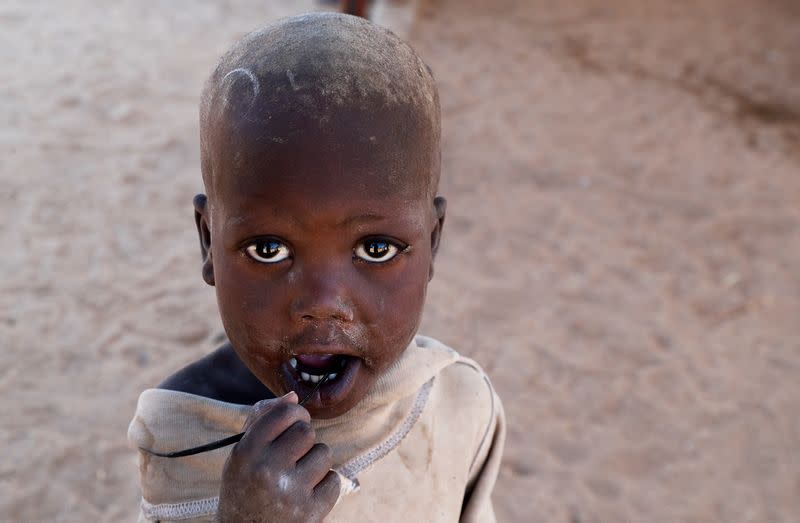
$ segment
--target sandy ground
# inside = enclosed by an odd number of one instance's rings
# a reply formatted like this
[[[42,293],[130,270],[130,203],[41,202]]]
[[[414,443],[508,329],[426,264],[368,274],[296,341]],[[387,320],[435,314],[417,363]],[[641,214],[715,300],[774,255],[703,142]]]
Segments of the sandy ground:
[[[411,40],[438,75],[444,111],[444,192],[450,201],[445,240],[426,312],[424,330],[483,362],[504,400],[510,425],[507,453],[494,498],[501,521],[606,522],[800,521],[800,39],[800,3],[785,1],[431,1],[378,15]],[[73,1],[5,2],[0,7],[0,327],[0,444],[0,521],[115,521],[132,519],[138,504],[135,458],[124,437],[139,392],[213,347],[222,336],[212,289],[202,284],[190,200],[200,188],[196,110],[201,83],[219,54],[239,35],[273,17],[318,7],[309,2],[178,0],[166,3]]]

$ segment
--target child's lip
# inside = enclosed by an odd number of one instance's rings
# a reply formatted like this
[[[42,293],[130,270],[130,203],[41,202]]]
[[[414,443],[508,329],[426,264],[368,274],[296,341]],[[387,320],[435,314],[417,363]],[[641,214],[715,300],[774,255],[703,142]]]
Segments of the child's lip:
[[[313,358],[318,358],[330,356],[343,356],[358,357],[358,351],[351,347],[346,345],[334,344],[304,344],[302,345],[293,345],[291,348],[291,357],[302,356],[307,356]]]
[[[332,354],[299,354],[295,355],[295,359],[306,365],[317,367],[323,367],[328,366],[336,359],[338,355]]]

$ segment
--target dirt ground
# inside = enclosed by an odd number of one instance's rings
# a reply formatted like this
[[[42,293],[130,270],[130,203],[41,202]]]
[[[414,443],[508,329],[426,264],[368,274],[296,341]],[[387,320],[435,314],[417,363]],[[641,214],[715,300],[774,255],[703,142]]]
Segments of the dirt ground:
[[[795,522],[800,520],[800,4],[792,0],[528,1],[430,0],[376,11],[376,18],[411,40],[438,76],[444,113],[443,192],[450,200],[444,241],[422,329],[483,363],[504,401],[510,426],[506,457],[494,496],[500,521],[595,522]],[[134,452],[126,446],[126,432],[139,392],[215,346],[222,334],[212,289],[202,283],[190,201],[200,189],[196,108],[201,84],[217,57],[239,35],[275,17],[322,7],[312,2],[178,0],[165,2],[12,1],[0,5],[0,343],[0,521],[132,521],[139,502]]]

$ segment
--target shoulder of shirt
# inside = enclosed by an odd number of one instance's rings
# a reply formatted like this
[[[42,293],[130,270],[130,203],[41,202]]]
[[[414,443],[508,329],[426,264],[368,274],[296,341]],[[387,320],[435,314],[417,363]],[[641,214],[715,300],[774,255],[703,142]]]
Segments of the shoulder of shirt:
[[[493,415],[499,400],[489,377],[480,365],[470,358],[460,356],[457,360],[443,369],[438,378],[441,382],[441,386],[447,389],[449,396],[460,405],[469,404],[474,408],[488,409],[490,418]]]
[[[487,400],[496,395],[490,380],[483,368],[473,359],[463,356],[452,348],[434,338],[422,335],[417,335],[414,340],[418,346],[426,349],[450,352],[453,356],[453,360],[438,373],[437,380],[445,382],[459,394],[466,394],[476,399],[483,399]]]
[[[456,411],[466,406],[471,410],[477,409],[487,411],[488,416],[492,417],[499,406],[499,399],[489,377],[480,365],[472,359],[461,355],[451,348],[432,338],[421,336],[417,336],[417,344],[421,346],[452,351],[456,358],[439,372],[436,378],[436,388],[441,389],[445,394],[445,398],[448,403],[457,407]]]

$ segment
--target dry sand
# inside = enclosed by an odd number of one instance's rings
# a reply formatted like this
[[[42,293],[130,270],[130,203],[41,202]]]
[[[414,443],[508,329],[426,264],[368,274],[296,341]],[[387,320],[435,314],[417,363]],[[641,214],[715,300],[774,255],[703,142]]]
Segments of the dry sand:
[[[800,521],[800,5],[792,1],[428,1],[413,19],[401,10],[385,13],[383,21],[411,39],[439,77],[444,110],[444,192],[450,201],[445,240],[427,307],[424,330],[483,362],[504,400],[510,425],[507,454],[494,496],[501,521],[608,522]],[[109,2],[71,0],[62,2],[4,2],[0,8],[0,227],[0,398],[0,519],[14,521],[112,521],[133,519],[138,503],[135,457],[124,437],[139,392],[212,348],[222,336],[212,289],[202,283],[190,201],[200,186],[196,109],[201,82],[218,56],[236,37],[268,19],[317,7],[308,2],[221,1]]]

